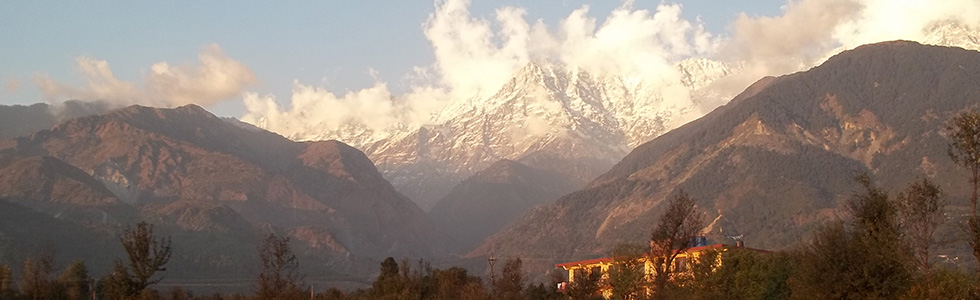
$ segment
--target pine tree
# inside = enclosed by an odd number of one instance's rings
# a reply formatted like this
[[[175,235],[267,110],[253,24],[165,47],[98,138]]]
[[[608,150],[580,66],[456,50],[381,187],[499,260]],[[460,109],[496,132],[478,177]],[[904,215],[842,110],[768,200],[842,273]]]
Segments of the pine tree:
[[[498,299],[511,300],[516,300],[523,299],[523,293],[525,289],[526,281],[526,276],[524,273],[522,262],[520,258],[513,258],[507,260],[504,265],[503,269],[501,273],[500,279],[495,282],[496,286],[495,289]]]
[[[89,299],[90,288],[89,290],[90,279],[84,262],[80,260],[76,260],[71,264],[59,275],[58,280],[59,284],[64,288],[64,295],[67,299],[76,300]]]

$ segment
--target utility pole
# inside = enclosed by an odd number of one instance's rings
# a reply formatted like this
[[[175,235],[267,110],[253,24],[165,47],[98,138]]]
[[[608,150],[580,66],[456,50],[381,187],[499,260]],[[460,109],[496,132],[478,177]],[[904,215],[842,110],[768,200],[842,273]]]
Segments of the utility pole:
[[[497,259],[493,256],[493,252],[491,252],[490,257],[489,255],[488,261],[490,269],[490,279],[491,295],[491,299],[496,299],[495,294],[494,268],[493,267],[496,260]]]
[[[314,288],[313,284],[311,284],[310,291],[310,299],[313,300],[314,300]]]

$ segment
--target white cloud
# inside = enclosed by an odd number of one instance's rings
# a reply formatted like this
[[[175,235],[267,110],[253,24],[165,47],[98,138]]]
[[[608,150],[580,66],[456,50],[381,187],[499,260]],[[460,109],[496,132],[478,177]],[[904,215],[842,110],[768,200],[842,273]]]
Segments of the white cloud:
[[[53,102],[74,99],[89,101],[99,100],[121,106],[136,104],[170,107],[193,103],[207,106],[220,101],[238,97],[249,87],[258,83],[255,74],[247,65],[225,55],[218,45],[213,44],[204,48],[198,55],[199,65],[188,64],[173,66],[165,62],[159,62],[152,65],[142,85],[116,78],[107,61],[84,57],[75,58],[75,67],[85,80],[86,86],[75,87],[59,83],[45,75],[37,75],[34,80],[48,101]]]
[[[332,131],[353,120],[375,130],[410,127],[433,121],[449,103],[492,95],[517,71],[531,61],[551,61],[598,75],[616,77],[644,83],[648,89],[658,91],[663,105],[677,107],[695,105],[688,90],[681,84],[676,64],[685,58],[704,57],[730,62],[743,67],[738,73],[727,76],[709,86],[710,92],[722,95],[734,95],[761,77],[799,71],[816,65],[835,53],[866,43],[897,39],[922,40],[925,28],[940,22],[955,21],[968,26],[980,27],[980,3],[976,0],[955,0],[940,2],[921,0],[791,0],[784,6],[782,15],[771,17],[739,16],[725,33],[715,34],[706,31],[700,22],[682,19],[680,4],[662,3],[653,11],[634,9],[631,1],[626,1],[607,15],[601,23],[591,15],[588,5],[576,9],[554,26],[526,19],[526,11],[518,7],[500,7],[490,19],[471,15],[469,0],[436,0],[435,10],[423,24],[423,30],[433,49],[435,61],[432,65],[417,67],[406,76],[411,85],[410,93],[393,96],[382,81],[369,88],[340,95],[322,88],[297,84],[287,107],[281,107],[273,96],[246,95],[247,112],[243,119],[249,122],[263,122],[268,128],[288,136],[294,136],[313,130]],[[721,103],[705,102],[678,121],[687,122]]]
[[[312,130],[333,131],[352,120],[366,125],[375,130],[416,126],[435,120],[441,110],[452,101],[460,101],[493,94],[520,69],[532,61],[552,61],[597,74],[605,74],[644,79],[669,91],[680,84],[679,75],[673,65],[678,59],[714,52],[719,43],[700,24],[682,19],[680,5],[662,4],[655,11],[635,10],[627,3],[613,11],[602,24],[589,15],[587,6],[575,10],[555,28],[550,28],[541,21],[527,22],[525,9],[514,7],[502,7],[496,10],[492,20],[470,15],[468,0],[437,1],[435,10],[423,24],[423,30],[434,51],[435,61],[431,66],[418,67],[407,77],[412,85],[409,93],[402,95],[390,95],[383,81],[365,90],[378,92],[353,92],[340,96],[328,90],[301,85],[295,88],[287,109],[279,105],[274,97],[249,94],[246,98],[247,113],[241,118],[248,122],[259,123],[286,136],[297,136]],[[690,103],[686,93],[671,93],[680,96],[679,102]],[[279,121],[290,125],[278,125]]]
[[[965,26],[976,28],[980,27],[980,1],[974,0],[958,0],[936,1],[912,0],[866,0],[860,2],[866,7],[859,16],[848,21],[835,28],[834,39],[838,41],[846,48],[851,48],[864,44],[887,40],[903,39],[921,41],[927,33],[923,30],[942,22],[955,22]]]

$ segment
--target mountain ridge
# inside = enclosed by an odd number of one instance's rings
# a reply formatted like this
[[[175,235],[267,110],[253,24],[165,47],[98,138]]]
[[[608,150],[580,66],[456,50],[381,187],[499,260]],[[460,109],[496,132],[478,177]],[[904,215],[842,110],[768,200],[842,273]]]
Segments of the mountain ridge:
[[[551,253],[550,261],[583,259],[606,254],[617,242],[645,240],[662,210],[662,201],[682,189],[696,199],[706,216],[709,239],[722,243],[728,235],[745,235],[745,243],[760,248],[778,250],[803,242],[816,226],[843,216],[842,204],[859,188],[850,178],[857,172],[869,172],[887,189],[894,192],[922,173],[939,182],[951,197],[950,211],[960,211],[964,203],[963,172],[945,158],[945,141],[941,135],[944,120],[965,109],[979,108],[975,100],[980,94],[976,78],[980,78],[980,52],[897,41],[862,46],[840,54],[808,71],[760,80],[729,103],[700,118],[641,145],[587,187],[559,198],[555,203],[534,208],[470,253],[470,257],[486,256],[491,250],[502,256],[533,257],[538,253]],[[947,253],[955,254],[960,250],[946,249]]]
[[[195,104],[171,109],[132,106],[93,116],[74,119],[29,135],[0,142],[0,156],[16,165],[29,165],[32,160],[59,162],[97,191],[114,196],[111,202],[123,210],[107,211],[109,224],[98,223],[97,216],[85,216],[76,222],[90,225],[91,230],[109,233],[117,231],[119,224],[136,220],[149,220],[181,242],[181,246],[199,250],[175,260],[185,276],[205,276],[218,273],[247,271],[255,262],[252,253],[263,234],[273,232],[292,236],[298,248],[322,268],[313,270],[319,274],[347,273],[364,275],[373,272],[375,261],[387,256],[433,257],[442,251],[444,240],[417,206],[394,189],[361,151],[336,141],[298,143],[265,131],[256,131],[222,120]],[[44,205],[36,185],[22,184],[11,189],[20,195],[18,202],[50,216],[81,209],[73,205]],[[240,261],[227,261],[226,257],[247,257]],[[188,261],[206,262],[190,267]]]

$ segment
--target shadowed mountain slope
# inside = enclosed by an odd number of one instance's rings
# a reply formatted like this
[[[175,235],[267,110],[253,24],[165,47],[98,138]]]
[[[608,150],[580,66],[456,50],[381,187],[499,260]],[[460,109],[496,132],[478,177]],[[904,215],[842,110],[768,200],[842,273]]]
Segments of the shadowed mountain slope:
[[[450,193],[434,206],[428,214],[435,224],[456,241],[456,249],[468,251],[476,247],[488,236],[498,231],[535,205],[550,203],[562,195],[581,187],[584,183],[571,177],[556,172],[530,167],[518,162],[507,160],[501,160],[457,185]]]

